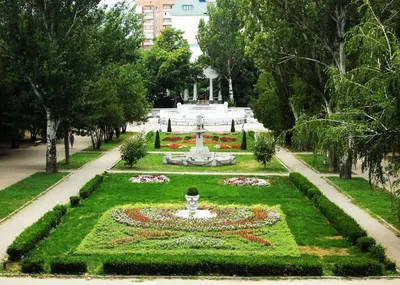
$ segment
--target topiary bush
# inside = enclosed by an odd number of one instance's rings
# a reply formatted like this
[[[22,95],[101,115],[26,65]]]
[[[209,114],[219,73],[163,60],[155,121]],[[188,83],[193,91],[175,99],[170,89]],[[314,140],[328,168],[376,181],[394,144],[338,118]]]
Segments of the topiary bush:
[[[212,140],[217,141],[219,140],[219,136],[215,135],[212,137]]]
[[[369,252],[372,258],[373,258],[380,262],[384,262],[384,261],[386,258],[385,249],[380,245],[372,245],[369,250]]]
[[[231,130],[230,130],[233,134],[235,131],[235,123],[234,119],[232,119],[231,124]]]
[[[78,207],[80,203],[81,198],[78,196],[71,196],[70,199],[70,204],[72,208]]]
[[[191,196],[196,196],[200,193],[199,192],[197,187],[192,187],[188,188],[186,195]]]
[[[382,275],[383,269],[383,265],[375,260],[356,258],[344,258],[337,261],[334,266],[333,271],[334,275],[340,276],[362,277],[367,276],[377,276]]]
[[[87,272],[87,263],[81,259],[76,257],[61,257],[54,260],[50,263],[51,272],[53,273],[64,274],[81,274]]]
[[[168,121],[167,132],[172,132],[171,121],[169,118]]]
[[[357,245],[362,252],[366,252],[370,250],[371,246],[372,246],[376,244],[375,238],[374,240],[372,237],[364,236],[366,237],[361,237],[358,239],[357,240]]]
[[[139,160],[147,155],[146,142],[144,137],[143,134],[139,134],[134,136],[130,139],[123,143],[120,149],[121,155],[121,159],[125,161],[123,165],[127,165],[131,167],[139,161]]]
[[[50,211],[45,214],[37,221],[29,227],[24,230],[13,242],[7,249],[7,253],[11,261],[15,261],[19,260],[24,256],[28,254],[40,241],[49,235],[50,231],[59,224],[61,223],[61,218],[66,212],[66,207],[60,205],[55,207]]]
[[[244,130],[243,132],[241,145],[241,149],[244,150],[248,149],[247,148],[247,142],[246,133]]]
[[[43,260],[38,258],[30,258],[22,260],[21,265],[21,271],[24,273],[32,274],[33,273],[41,273],[45,271],[44,267],[44,263],[45,264]]]
[[[93,178],[82,187],[79,192],[79,196],[83,199],[85,199],[89,197],[97,188],[102,182],[104,178],[104,175],[97,175]]]
[[[160,138],[159,131],[156,131],[155,145],[155,149],[160,149],[161,145],[160,144]]]

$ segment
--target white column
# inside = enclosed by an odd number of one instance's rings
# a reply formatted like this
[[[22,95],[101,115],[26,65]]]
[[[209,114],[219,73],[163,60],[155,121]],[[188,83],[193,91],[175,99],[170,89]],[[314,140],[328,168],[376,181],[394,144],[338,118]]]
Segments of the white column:
[[[218,103],[221,104],[223,103],[222,95],[221,82],[222,81],[219,81],[219,85],[218,98]]]
[[[193,86],[193,103],[196,104],[197,100],[197,82],[195,82]]]
[[[212,104],[213,104],[214,100],[213,95],[213,78],[209,78],[210,82],[210,87],[209,85],[210,90],[209,95],[209,103]]]
[[[188,103],[189,99],[189,90],[186,88],[184,91],[184,103]]]

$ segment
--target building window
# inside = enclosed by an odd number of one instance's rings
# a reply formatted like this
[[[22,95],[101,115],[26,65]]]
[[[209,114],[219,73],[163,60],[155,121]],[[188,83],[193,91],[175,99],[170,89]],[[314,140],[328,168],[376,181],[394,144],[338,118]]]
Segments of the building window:
[[[185,11],[189,10],[193,10],[193,5],[182,5],[182,10],[187,10]]]

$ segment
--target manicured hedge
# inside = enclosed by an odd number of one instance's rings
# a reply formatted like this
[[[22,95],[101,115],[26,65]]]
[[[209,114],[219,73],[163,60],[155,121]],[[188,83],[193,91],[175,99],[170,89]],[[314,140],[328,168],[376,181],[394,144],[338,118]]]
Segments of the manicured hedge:
[[[235,256],[229,257],[221,257],[217,256],[213,257],[184,257],[176,256],[168,258],[153,258],[126,256],[117,256],[109,259],[103,263],[103,271],[107,274],[130,275],[188,275],[213,274],[247,276],[319,276],[323,275],[321,262],[314,258],[292,258],[288,257],[284,258],[274,258],[270,257],[260,258],[255,258]]]
[[[356,258],[351,258],[345,259],[338,260],[335,264],[333,269],[333,273],[337,276],[350,276],[354,277],[373,276],[382,275],[383,269],[383,265],[375,260],[364,259]]]
[[[70,199],[70,204],[72,208],[78,207],[81,199],[79,196],[71,196]]]
[[[104,176],[102,175],[97,175],[93,178],[82,187],[79,192],[79,196],[83,199],[85,199],[89,197],[97,188],[102,182],[104,178]]]
[[[15,261],[20,260],[23,256],[27,254],[43,239],[48,236],[51,230],[58,225],[61,221],[62,216],[66,213],[66,207],[64,206],[58,205],[44,215],[37,221],[29,227],[24,230],[13,242],[7,249],[7,253],[11,261]]]
[[[24,273],[30,273],[28,274],[35,273],[40,273],[44,272],[44,261],[41,259],[36,258],[32,259],[29,258],[27,259],[22,260],[21,265],[21,271]]]
[[[362,237],[357,240],[357,246],[359,247],[360,251],[364,252],[368,252],[370,250],[371,246],[375,245],[376,243],[375,239],[374,239],[370,237]]]
[[[87,272],[87,265],[86,261],[82,260],[81,258],[75,257],[61,257],[51,261],[50,265],[51,271],[52,273],[63,274],[79,274]]]
[[[329,221],[343,237],[347,238],[352,244],[356,244],[357,240],[361,237],[367,236],[367,234],[356,221],[335,204],[329,200],[305,177],[299,173],[294,173],[294,172],[289,175],[291,181],[295,186],[297,188],[308,197],[312,197],[311,198],[314,204],[324,215]]]

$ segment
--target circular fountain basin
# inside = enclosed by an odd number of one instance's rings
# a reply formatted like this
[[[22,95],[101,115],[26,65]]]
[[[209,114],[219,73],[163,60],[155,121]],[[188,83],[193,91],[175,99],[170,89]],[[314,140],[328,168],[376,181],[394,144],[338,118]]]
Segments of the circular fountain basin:
[[[202,219],[206,219],[215,218],[217,215],[217,213],[210,212],[209,210],[196,210],[195,212],[191,212],[188,210],[181,210],[174,214],[174,215],[181,218],[189,218]]]

